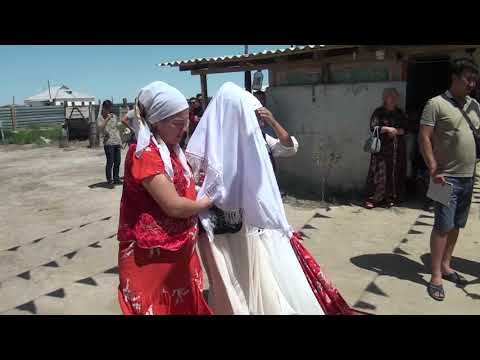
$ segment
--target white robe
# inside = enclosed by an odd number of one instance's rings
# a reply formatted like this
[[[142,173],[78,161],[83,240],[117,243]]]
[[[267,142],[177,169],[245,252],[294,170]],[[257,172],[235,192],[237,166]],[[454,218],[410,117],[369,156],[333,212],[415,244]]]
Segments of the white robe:
[[[255,97],[232,83],[225,83],[211,101],[188,145],[186,155],[196,174],[201,168],[206,174],[205,180],[199,192],[199,198],[207,194],[212,197],[219,208],[226,210],[241,208],[244,213],[242,230],[235,234],[214,235],[207,214],[202,214],[201,220],[208,233],[199,239],[200,254],[210,282],[209,304],[215,314],[263,314],[267,315],[294,314],[324,314],[313,292],[290,244],[292,230],[287,220],[276,180],[264,140],[254,110],[261,106]],[[272,152],[278,156],[280,152]]]

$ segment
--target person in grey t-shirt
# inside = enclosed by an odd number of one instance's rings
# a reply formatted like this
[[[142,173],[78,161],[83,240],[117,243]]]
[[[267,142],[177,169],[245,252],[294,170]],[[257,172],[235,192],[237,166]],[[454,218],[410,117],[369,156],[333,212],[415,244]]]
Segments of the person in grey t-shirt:
[[[120,185],[123,183],[120,179],[119,174],[121,159],[121,143],[120,126],[121,124],[117,117],[112,111],[113,105],[110,100],[105,100],[102,105],[102,111],[98,119],[98,128],[103,131],[104,143],[104,148],[106,156],[106,170],[105,168],[107,182],[109,186]],[[112,177],[112,167],[113,169],[113,180]]]
[[[476,159],[476,148],[473,134],[468,124],[468,118],[477,130],[480,125],[480,104],[468,95],[476,86],[478,79],[478,66],[469,59],[456,59],[451,66],[451,85],[448,91],[429,100],[426,105],[422,116],[419,136],[420,148],[431,178],[434,183],[452,187],[453,189],[448,206],[435,202],[435,220],[430,238],[432,277],[427,287],[429,296],[438,301],[443,301],[445,297],[442,281],[444,279],[461,286],[466,284],[467,280],[451,268],[451,259],[460,229],[466,226],[472,197]]]

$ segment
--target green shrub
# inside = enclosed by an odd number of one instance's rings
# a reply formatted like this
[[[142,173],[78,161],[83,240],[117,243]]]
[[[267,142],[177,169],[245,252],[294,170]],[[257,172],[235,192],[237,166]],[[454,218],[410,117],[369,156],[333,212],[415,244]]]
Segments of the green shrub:
[[[62,126],[57,124],[48,126],[40,127],[37,125],[27,129],[20,129],[16,131],[12,131],[10,130],[4,131],[5,138],[6,144],[18,144],[20,145],[29,144],[46,145],[42,138],[43,137],[50,140],[54,142],[58,141],[62,134]]]

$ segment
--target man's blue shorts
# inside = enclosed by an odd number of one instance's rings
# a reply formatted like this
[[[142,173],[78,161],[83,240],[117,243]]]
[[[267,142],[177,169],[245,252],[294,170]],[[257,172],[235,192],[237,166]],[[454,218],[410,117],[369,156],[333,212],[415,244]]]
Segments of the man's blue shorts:
[[[453,189],[450,201],[449,207],[443,205],[435,201],[435,215],[434,228],[440,232],[448,232],[454,228],[464,228],[466,225],[469,213],[473,191],[474,181],[474,177],[463,178],[459,177],[452,177],[446,176],[445,178],[447,182],[453,184]]]

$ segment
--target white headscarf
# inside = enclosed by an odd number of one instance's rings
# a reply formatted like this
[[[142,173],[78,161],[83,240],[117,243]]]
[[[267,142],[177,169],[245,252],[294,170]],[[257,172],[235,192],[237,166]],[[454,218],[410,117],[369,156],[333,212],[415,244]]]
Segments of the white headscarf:
[[[257,118],[255,110],[262,106],[258,100],[250,93],[232,83],[226,82],[209,104],[187,146],[186,156],[195,173],[201,170],[205,172],[204,182],[198,194],[198,199],[206,195],[214,201],[215,205],[223,210],[232,210],[241,208],[243,212],[243,220],[246,225],[269,229],[277,229],[281,230],[290,237],[292,233],[291,228],[286,218],[280,193],[266,145]],[[202,222],[208,231],[208,219],[205,215],[201,215]]]
[[[138,103],[142,104],[144,108],[145,118],[143,120],[152,125],[184,110],[188,109],[189,106],[185,97],[179,90],[161,81],[156,81],[142,88],[139,93],[135,106],[135,113],[137,121],[133,127],[135,131],[137,142],[135,153],[138,158],[147,146],[149,146],[151,140],[155,143],[158,148],[167,174],[173,182],[174,173],[170,157],[170,152],[166,144],[159,138],[152,136],[149,126],[140,120],[140,113]],[[190,169],[188,165],[184,154],[180,146],[177,144],[174,149],[181,163],[187,178],[191,175]]]

